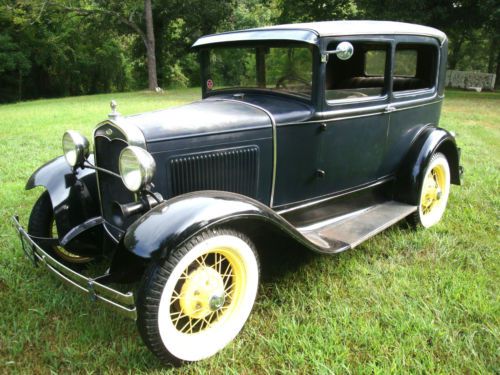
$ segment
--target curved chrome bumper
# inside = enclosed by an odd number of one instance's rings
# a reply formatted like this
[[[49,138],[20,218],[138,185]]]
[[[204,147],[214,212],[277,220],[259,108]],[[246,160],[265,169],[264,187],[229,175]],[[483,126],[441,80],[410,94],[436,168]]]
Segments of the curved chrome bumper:
[[[64,282],[89,295],[92,301],[99,301],[103,302],[121,314],[126,316],[135,320],[137,315],[134,296],[132,292],[123,293],[98,282],[97,279],[90,278],[78,273],[56,260],[35,243],[25,229],[21,226],[17,217],[12,218],[14,226],[19,234],[23,250],[25,254],[35,265],[42,264],[44,265]]]

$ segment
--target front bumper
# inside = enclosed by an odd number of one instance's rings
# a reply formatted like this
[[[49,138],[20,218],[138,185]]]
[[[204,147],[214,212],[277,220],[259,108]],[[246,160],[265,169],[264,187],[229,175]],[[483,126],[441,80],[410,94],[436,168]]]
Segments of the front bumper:
[[[18,217],[13,217],[12,221],[20,237],[22,248],[26,256],[36,265],[40,264],[44,265],[64,282],[76,288],[80,291],[89,294],[91,300],[104,302],[107,305],[121,314],[126,316],[135,320],[137,315],[134,296],[132,292],[123,293],[96,281],[99,277],[95,279],[87,277],[69,268],[52,257],[33,241],[31,237],[19,223]]]

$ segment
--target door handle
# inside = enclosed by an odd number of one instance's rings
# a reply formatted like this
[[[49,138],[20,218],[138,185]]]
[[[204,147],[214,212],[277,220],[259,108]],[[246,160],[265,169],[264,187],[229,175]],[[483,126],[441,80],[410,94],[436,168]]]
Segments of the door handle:
[[[388,113],[396,111],[396,108],[394,106],[390,105],[388,105],[387,107],[386,105],[385,112]]]

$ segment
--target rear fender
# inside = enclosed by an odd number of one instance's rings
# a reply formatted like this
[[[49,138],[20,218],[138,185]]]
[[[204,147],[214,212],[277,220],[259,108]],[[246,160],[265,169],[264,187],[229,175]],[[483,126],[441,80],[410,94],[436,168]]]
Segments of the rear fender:
[[[310,249],[321,252],[321,248],[317,247],[304,237],[288,222],[268,207],[257,201],[242,195],[223,191],[200,191],[179,196],[164,202],[149,211],[129,227],[124,237],[123,244],[127,250],[142,258],[164,259],[174,249],[180,246],[200,232],[218,225],[237,225],[248,233],[255,229],[256,223],[279,230]],[[247,226],[241,224],[247,222]]]
[[[398,172],[396,194],[398,199],[409,204],[417,205],[419,201],[421,182],[424,176],[425,170],[433,155],[437,152],[442,152],[446,157],[450,166],[451,180],[452,184],[460,185],[461,169],[460,164],[460,150],[457,146],[454,136],[446,130],[427,125],[419,134],[413,143]]]
[[[42,186],[46,188],[50,196],[54,212],[55,219],[58,232],[60,239],[72,229],[89,219],[100,215],[99,203],[97,188],[96,175],[94,169],[84,168],[76,168],[73,172],[73,168],[68,165],[63,155],[50,161],[35,171],[27,181],[25,189],[28,190],[38,186]],[[90,154],[89,161],[93,164],[93,155]]]

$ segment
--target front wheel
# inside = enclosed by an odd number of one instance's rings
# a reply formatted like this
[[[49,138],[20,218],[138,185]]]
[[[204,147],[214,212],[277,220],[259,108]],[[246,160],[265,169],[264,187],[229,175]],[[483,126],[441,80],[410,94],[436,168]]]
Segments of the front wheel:
[[[138,327],[144,341],[153,353],[165,362],[197,361],[210,357],[222,349],[232,341],[242,328],[249,316],[255,300],[259,281],[259,266],[256,251],[249,238],[237,231],[222,229],[213,229],[200,234],[181,247],[172,250],[166,259],[158,263],[151,263],[146,272],[139,288],[137,304],[138,312]]]
[[[450,170],[448,162],[445,156],[441,153],[435,153],[426,169],[425,174],[420,187],[420,197],[417,211],[409,218],[411,223],[415,226],[421,225],[426,228],[430,227],[438,223],[442,217],[445,211],[450,191]]]
[[[47,245],[42,239],[57,239],[58,237],[54,214],[50,197],[48,192],[44,191],[36,202],[31,212],[28,225],[28,234],[35,236],[34,241],[50,255],[69,267],[78,269],[93,261],[93,257],[84,256],[73,253],[65,249],[61,246],[55,245]]]

